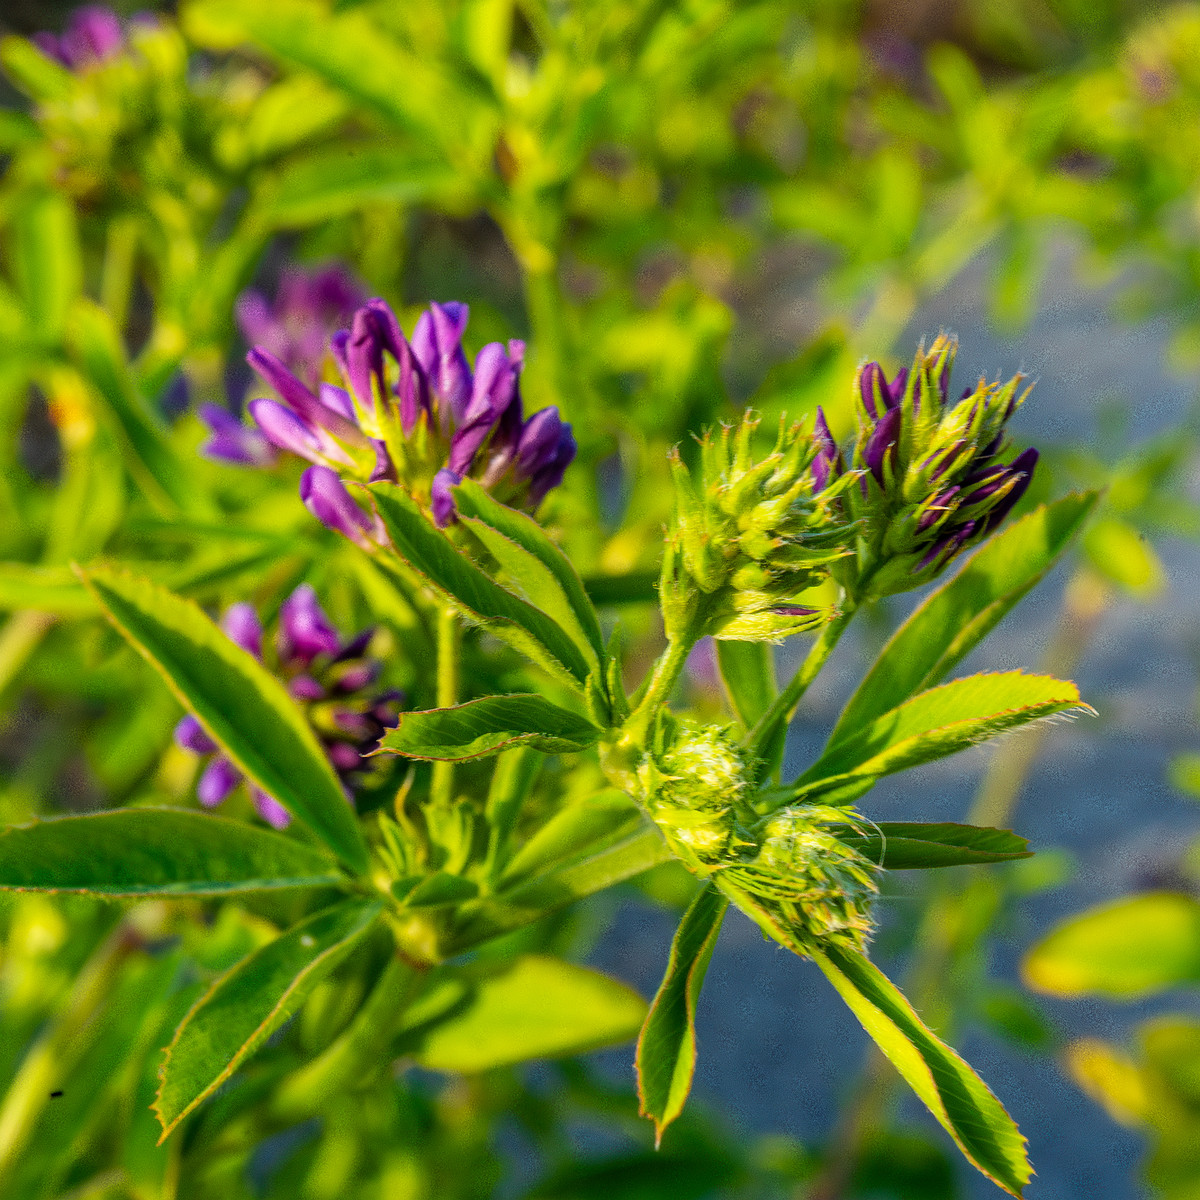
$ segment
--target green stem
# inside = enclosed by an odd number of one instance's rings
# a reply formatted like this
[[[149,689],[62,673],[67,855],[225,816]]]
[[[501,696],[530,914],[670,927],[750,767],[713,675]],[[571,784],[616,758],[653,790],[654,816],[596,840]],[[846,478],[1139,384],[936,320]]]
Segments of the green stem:
[[[457,616],[449,607],[439,610],[437,625],[437,680],[436,701],[439,708],[451,707],[458,703],[461,636]],[[447,806],[453,801],[453,762],[434,762],[431,786],[431,801],[433,805]]]
[[[334,1094],[372,1081],[380,1068],[389,1062],[388,1047],[394,1032],[423,978],[423,973],[395,955],[389,961],[367,999],[346,1029],[322,1053],[283,1082],[271,1105],[273,1115],[282,1119],[299,1120],[318,1113]]]
[[[785,727],[790,721],[798,704],[827,661],[858,608],[848,599],[839,614],[827,624],[811,647],[802,665],[747,736],[746,745],[752,752],[760,753],[773,741],[781,727]]]
[[[640,745],[657,713],[666,703],[685,666],[690,653],[698,639],[689,636],[684,638],[669,640],[665,650],[655,664],[650,680],[636,707],[623,727],[622,742],[636,741]]]

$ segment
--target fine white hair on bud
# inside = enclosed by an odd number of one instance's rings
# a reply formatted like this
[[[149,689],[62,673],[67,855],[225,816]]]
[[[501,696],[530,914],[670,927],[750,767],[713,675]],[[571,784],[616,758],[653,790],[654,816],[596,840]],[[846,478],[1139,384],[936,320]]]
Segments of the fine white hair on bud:
[[[879,867],[843,838],[866,833],[866,825],[853,810],[821,805],[794,805],[759,819],[752,805],[753,761],[726,728],[683,721],[666,732],[657,752],[647,755],[639,771],[643,803],[674,852],[695,875],[711,878],[740,908],[769,931],[778,929],[794,948],[834,943],[864,950],[873,928],[871,907],[876,896]]]
[[[767,818],[756,832],[759,848],[755,855],[729,867],[720,880],[739,901],[750,900],[752,917],[766,916],[804,945],[834,942],[863,951],[873,929],[871,907],[877,895],[879,866],[837,836],[838,832],[862,832],[862,822],[853,811],[818,805],[801,805],[783,808]]]

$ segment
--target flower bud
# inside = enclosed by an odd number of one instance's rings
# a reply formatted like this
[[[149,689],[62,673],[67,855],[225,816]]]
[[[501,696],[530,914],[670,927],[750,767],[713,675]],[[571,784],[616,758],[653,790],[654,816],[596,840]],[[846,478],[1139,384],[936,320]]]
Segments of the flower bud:
[[[836,497],[853,481],[841,471],[840,458],[821,413],[812,433],[782,421],[774,450],[760,461],[754,458],[751,444],[758,422],[753,416],[745,416],[737,428],[724,427],[719,435],[707,434],[701,444],[701,476],[697,484],[676,450],[670,461],[676,494],[675,530],[669,537],[674,548],[665,564],[660,590],[665,606],[686,607],[685,594],[690,590],[702,592],[706,616],[704,632],[724,639],[777,641],[789,634],[819,626],[832,615],[798,602],[798,596],[826,579],[832,564],[848,554],[856,531],[843,517]]]

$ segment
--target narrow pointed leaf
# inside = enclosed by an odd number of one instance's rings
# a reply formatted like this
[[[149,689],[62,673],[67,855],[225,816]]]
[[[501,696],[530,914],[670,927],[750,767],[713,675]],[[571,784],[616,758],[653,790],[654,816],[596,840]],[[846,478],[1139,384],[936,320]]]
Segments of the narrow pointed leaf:
[[[707,885],[695,898],[680,923],[672,943],[666,973],[654,999],[639,1038],[636,1060],[641,1114],[654,1120],[657,1142],[665,1129],[682,1111],[691,1088],[696,1058],[695,1012],[702,985],[729,902],[717,889]]]
[[[816,795],[943,757],[1035,720],[1071,709],[1091,710],[1081,702],[1076,685],[1049,677],[1014,672],[971,676],[922,693],[859,730],[832,742],[820,759],[795,782],[793,795]]]
[[[586,659],[567,633],[550,616],[497,584],[465,557],[429,520],[415,503],[399,486],[378,482],[369,488],[395,549],[408,564],[473,620],[576,686],[583,686],[591,672]]]
[[[155,1106],[165,1139],[183,1119],[228,1079],[274,1032],[295,1015],[313,988],[343,960],[377,918],[383,906],[371,900],[348,900],[312,916],[245,958],[213,984],[186,1016],[165,1054]]]
[[[1056,563],[1093,511],[1099,493],[1074,494],[1039,508],[989,540],[952,579],[932,593],[896,631],[843,710],[830,740],[837,740],[940,681]]]
[[[882,822],[862,830],[846,826],[846,832],[837,832],[838,839],[855,848],[885,869],[917,869],[1003,862],[1032,856],[1027,840],[1007,830],[951,823],[935,824]]]
[[[1018,1197],[1033,1173],[1025,1151],[1025,1141],[1011,1117],[969,1065],[926,1027],[901,992],[866,957],[846,949],[829,946],[807,950],[874,1041],[974,1166],[1007,1192]]]
[[[0,888],[24,891],[71,892],[110,896],[216,895],[268,889],[335,885],[345,879],[331,859],[310,846],[270,830],[192,810],[161,808],[129,808],[107,812],[50,818],[0,832]]]
[[[525,514],[498,503],[477,482],[468,479],[454,489],[460,519],[488,549],[520,595],[546,612],[571,636],[594,670],[599,671],[605,660],[605,645],[597,614],[573,565],[535,521]]]
[[[735,713],[747,729],[752,729],[768,710],[778,691],[775,674],[773,648],[769,643],[717,640],[715,644],[720,675]]]
[[[532,693],[482,698],[453,707],[401,714],[399,725],[385,733],[378,750],[426,760],[462,760],[496,754],[510,747],[526,745],[546,753],[571,753],[589,748],[603,733],[589,721]]]
[[[80,574],[118,630],[156,668],[179,699],[190,710],[241,771],[311,828],[349,866],[360,873],[367,868],[367,850],[359,825],[319,741],[283,685],[248,653],[236,645],[195,605],[152,583],[106,569],[95,569]]]
[[[629,987],[595,970],[541,955],[524,955],[502,971],[477,980],[445,1018],[407,1034],[401,1046],[424,1068],[447,1071],[475,1072],[539,1058],[575,1055],[632,1040],[646,1013],[646,1001]]]

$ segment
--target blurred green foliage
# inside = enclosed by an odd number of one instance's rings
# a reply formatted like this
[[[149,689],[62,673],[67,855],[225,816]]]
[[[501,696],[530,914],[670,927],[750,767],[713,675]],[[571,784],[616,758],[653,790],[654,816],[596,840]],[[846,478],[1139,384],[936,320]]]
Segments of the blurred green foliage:
[[[345,628],[381,611],[398,648],[393,680],[424,708],[434,697],[414,644],[414,616],[387,582],[306,517],[288,472],[247,473],[197,457],[202,428],[177,395],[239,406],[245,385],[232,311],[251,281],[272,285],[283,262],[338,259],[408,316],[429,298],[469,300],[474,338],[529,337],[529,407],[558,403],[580,438],[580,459],[549,516],[576,563],[616,592],[655,563],[669,500],[666,449],[749,402],[769,417],[825,406],[838,433],[850,426],[850,373],[865,354],[883,359],[924,301],[984,257],[995,321],[1017,328],[1036,311],[1039,285],[1065,241],[1129,316],[1167,315],[1179,364],[1200,363],[1200,9],[1072,0],[976,0],[919,6],[792,0],[458,0],[442,3],[184,0],[176,16],[127,25],[127,47],[112,59],[73,73],[15,34],[0,42],[0,64],[18,100],[0,112],[0,695],[0,822],[10,825],[44,813],[185,798],[194,766],[169,742],[178,707],[94,612],[68,565],[117,555],[210,606],[250,598],[269,610],[301,577],[313,581]],[[790,1195],[816,1175],[813,1195],[953,1196],[955,1184],[942,1153],[917,1135],[877,1130],[868,1142],[832,1145],[845,1170],[821,1176],[823,1148],[734,1137],[714,1120],[686,1117],[654,1156],[631,1094],[571,1059],[534,1078],[506,1067],[449,1081],[415,1075],[336,1099],[317,1123],[274,1114],[261,1102],[280,1078],[341,1031],[378,963],[364,946],[189,1131],[160,1149],[150,1110],[160,1046],[204,984],[290,918],[282,903],[131,907],[24,897],[0,900],[0,1195],[17,1198],[489,1197],[516,1158],[537,1166],[513,1194],[550,1198]],[[1083,445],[1061,448],[1053,483],[1108,484],[1105,514],[1089,531],[1074,615],[1162,585],[1154,538],[1199,529],[1181,484],[1195,441],[1185,429],[1160,446],[1123,448],[1106,460]],[[1148,1126],[1156,1143],[1148,1179],[1167,1196],[1192,1195],[1200,1177],[1195,1021],[1160,1019],[1145,1028],[1136,1055],[1088,1042],[1068,1050],[1072,1072],[1121,1119]],[[1050,1036],[1029,1000],[988,982],[988,938],[1026,891],[1048,883],[1022,868],[988,870],[960,893],[933,893],[944,944],[931,961],[945,1021],[980,1019],[1035,1047]],[[1151,983],[1119,973],[1110,911],[1097,948],[1074,942],[1086,989],[1117,992],[1196,977],[1175,967],[1197,947],[1173,938]],[[521,933],[508,951],[584,953],[597,908]],[[571,1140],[575,1124],[604,1128],[617,1150],[581,1154]],[[637,656],[657,637],[645,607],[624,609]],[[1029,968],[1033,982],[1062,992],[1064,976],[1047,977],[1052,941]],[[9,17],[29,33],[51,10],[29,3]],[[684,903],[688,889],[660,875],[645,890]],[[495,1131],[508,1128],[527,1151],[508,1153]],[[1136,928],[1173,929],[1157,911]]]

